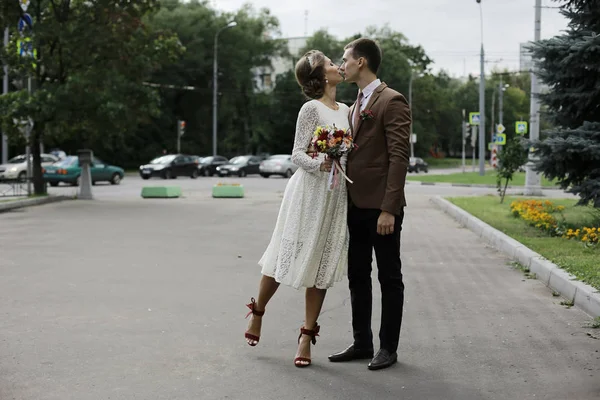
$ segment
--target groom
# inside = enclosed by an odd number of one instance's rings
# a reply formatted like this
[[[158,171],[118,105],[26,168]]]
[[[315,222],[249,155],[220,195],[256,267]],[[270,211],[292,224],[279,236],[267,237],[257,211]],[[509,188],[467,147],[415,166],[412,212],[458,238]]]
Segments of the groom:
[[[401,270],[400,249],[400,235],[404,214],[405,199],[404,190],[409,158],[409,141],[411,118],[410,108],[404,96],[388,87],[376,77],[382,58],[381,49],[373,40],[362,38],[354,41],[346,46],[340,71],[345,75],[346,81],[356,83],[360,90],[356,101],[350,110],[349,121],[357,148],[350,152],[347,167],[347,174],[354,183],[349,185],[349,204],[348,223],[350,235],[348,273],[352,310],[352,320],[354,343],[342,352],[328,356],[331,362],[341,362],[359,359],[372,359],[368,366],[371,371],[386,368],[396,363],[404,300],[404,287]],[[375,251],[382,296],[382,311],[379,335],[380,349],[374,357],[373,336],[371,328],[372,300],[371,274],[373,248]]]

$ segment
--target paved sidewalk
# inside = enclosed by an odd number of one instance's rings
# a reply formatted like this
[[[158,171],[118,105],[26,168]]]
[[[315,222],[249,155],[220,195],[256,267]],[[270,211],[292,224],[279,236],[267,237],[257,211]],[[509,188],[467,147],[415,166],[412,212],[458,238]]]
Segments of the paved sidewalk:
[[[321,335],[313,351],[314,366],[304,371],[293,367],[298,327],[302,324],[303,292],[282,287],[266,311],[260,345],[251,349],[243,340],[245,305],[256,292],[260,269],[255,265],[270,238],[280,198],[272,193],[239,200],[215,200],[199,196],[176,200],[112,200],[64,202],[0,214],[0,400],[89,400],[308,399],[411,399],[420,400],[521,399],[590,400],[600,398],[600,331],[583,327],[590,319],[576,308],[564,309],[543,285],[508,267],[507,260],[437,209],[422,195],[410,195],[403,237],[403,255],[407,297],[399,357],[400,363],[387,371],[367,371],[365,362],[330,364],[325,356],[350,344],[350,313],[346,281],[329,291],[321,320]],[[373,315],[379,317],[378,304]]]

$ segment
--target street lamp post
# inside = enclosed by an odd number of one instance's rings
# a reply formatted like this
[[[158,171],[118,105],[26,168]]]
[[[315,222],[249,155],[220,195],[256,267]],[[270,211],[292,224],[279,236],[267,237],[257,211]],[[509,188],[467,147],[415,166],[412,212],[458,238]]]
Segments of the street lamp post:
[[[412,69],[411,72],[409,80],[409,94],[408,92],[409,97],[408,101],[411,109],[411,113],[412,113],[413,105],[412,97],[413,91],[414,71]],[[414,153],[413,132],[413,125],[411,122],[410,127],[410,157],[412,158],[414,157]]]
[[[218,88],[218,38],[220,33],[225,30],[229,28],[235,27],[237,24],[234,20],[222,28],[217,31],[215,35],[214,42],[214,48],[213,71],[213,156],[217,156],[217,110],[218,104],[217,100]]]
[[[480,66],[480,82],[479,105],[480,120],[479,131],[479,172],[480,176],[485,175],[485,62],[483,32],[483,14],[481,0],[475,0],[479,5],[480,10],[481,34],[481,43]]]
[[[7,138],[6,133],[3,132],[1,137],[2,143],[2,152],[1,161],[4,165],[8,160],[8,142]],[[8,65],[4,64],[3,88],[3,95],[6,95],[8,92],[8,85],[9,81],[8,76]],[[8,49],[9,41],[9,28],[7,27],[4,31],[4,50]]]
[[[539,139],[540,123],[540,102],[538,97],[539,93],[539,82],[536,73],[537,67],[535,63],[531,72],[531,91],[530,114],[530,140],[534,141]],[[540,174],[534,170],[534,162],[536,158],[535,154],[530,150],[526,166],[525,195],[532,196],[540,196],[542,195]],[[541,9],[542,7],[541,0],[535,0],[535,20],[534,41],[537,42],[541,39]]]

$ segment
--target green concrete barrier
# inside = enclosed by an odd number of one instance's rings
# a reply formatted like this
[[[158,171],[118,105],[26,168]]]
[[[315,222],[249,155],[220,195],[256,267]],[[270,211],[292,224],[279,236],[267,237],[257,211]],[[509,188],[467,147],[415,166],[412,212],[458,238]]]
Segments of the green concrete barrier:
[[[220,183],[213,186],[212,193],[213,198],[244,198],[244,187],[239,184],[220,184]]]
[[[172,186],[169,187],[165,186],[152,186],[150,187],[143,187],[141,194],[141,198],[177,198],[181,197],[182,193],[181,188]]]

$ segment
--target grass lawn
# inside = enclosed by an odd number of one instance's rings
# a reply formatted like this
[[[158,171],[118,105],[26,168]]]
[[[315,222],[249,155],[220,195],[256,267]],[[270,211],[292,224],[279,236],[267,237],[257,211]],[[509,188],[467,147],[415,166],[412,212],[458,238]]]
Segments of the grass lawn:
[[[483,197],[465,197],[449,198],[448,200],[490,225],[508,235],[574,275],[580,280],[600,290],[600,246],[593,248],[587,248],[579,242],[558,237],[551,237],[537,228],[529,226],[522,220],[514,217],[510,212],[510,203],[515,200],[521,200],[525,198],[511,197],[505,198],[504,204],[500,204],[498,196],[485,196]],[[575,207],[575,200],[565,199],[553,199],[552,203],[565,206],[564,216],[567,224],[579,227],[583,225],[590,227],[600,226],[600,212],[590,207]]]
[[[485,176],[480,176],[478,172],[472,172],[458,173],[446,175],[431,175],[419,173],[407,176],[407,180],[414,181],[428,182],[445,183],[468,184],[496,185],[496,175],[495,171],[486,171]],[[515,173],[513,179],[509,184],[509,186],[525,186],[525,173]],[[542,186],[549,187],[555,186],[553,183],[542,177]]]
[[[462,166],[462,159],[450,158],[443,158],[439,159],[439,158],[428,157],[423,159],[428,163],[430,169],[436,169],[457,168]]]

